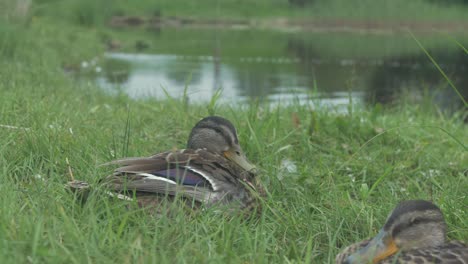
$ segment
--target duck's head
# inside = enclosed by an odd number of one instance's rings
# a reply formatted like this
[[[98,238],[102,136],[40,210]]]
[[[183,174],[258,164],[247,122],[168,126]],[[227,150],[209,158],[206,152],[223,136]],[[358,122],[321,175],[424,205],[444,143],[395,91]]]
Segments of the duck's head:
[[[219,154],[224,156],[247,171],[255,172],[256,167],[250,163],[243,152],[238,140],[236,129],[230,121],[224,118],[217,116],[210,116],[204,118],[197,123],[192,130],[188,139],[187,148],[194,149],[206,149],[211,152]]]
[[[388,218],[384,226],[377,235],[370,241],[368,245],[350,256],[346,259],[345,263],[349,264],[358,263],[376,263],[396,253],[401,250],[430,247],[441,245],[446,242],[446,224],[441,210],[431,202],[422,200],[411,200],[401,202],[393,211]]]

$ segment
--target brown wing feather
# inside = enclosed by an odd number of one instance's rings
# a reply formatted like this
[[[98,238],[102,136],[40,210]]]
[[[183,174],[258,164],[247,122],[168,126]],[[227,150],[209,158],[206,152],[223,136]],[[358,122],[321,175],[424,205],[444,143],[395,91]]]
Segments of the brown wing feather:
[[[254,175],[245,171],[221,156],[202,149],[196,150],[186,149],[188,150],[173,151],[156,154],[150,157],[140,158],[127,158],[114,161],[104,164],[107,165],[120,165],[112,175],[108,176],[105,180],[114,191],[120,192],[128,190],[134,190],[138,192],[146,192],[165,195],[174,195],[178,194],[206,204],[211,204],[219,202],[228,203],[234,200],[240,201],[243,206],[251,202],[252,198],[243,182],[248,182],[250,186],[253,181]],[[212,188],[205,187],[185,186],[175,185],[164,181],[154,180],[149,180],[141,173],[149,173],[173,168],[178,166],[181,166],[200,173],[208,180]]]
[[[113,161],[103,164],[104,166],[109,165],[117,165],[122,166],[116,169],[116,172],[122,172],[137,171],[141,172],[151,170],[162,170],[166,169],[170,166],[181,165],[186,165],[190,163],[199,164],[207,164],[216,163],[216,165],[233,171],[234,172],[239,172],[239,168],[236,168],[230,165],[227,159],[219,155],[203,150],[197,150],[185,149],[187,150],[174,151],[170,151],[156,154],[150,157],[145,157],[141,158],[135,157],[125,158]]]

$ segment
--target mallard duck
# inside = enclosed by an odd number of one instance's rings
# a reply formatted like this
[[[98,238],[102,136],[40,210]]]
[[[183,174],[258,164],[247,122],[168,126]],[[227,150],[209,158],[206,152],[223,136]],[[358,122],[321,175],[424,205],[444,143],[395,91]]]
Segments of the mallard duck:
[[[398,263],[416,264],[439,263],[464,264],[468,263],[468,247],[464,242],[456,241],[447,241],[446,236],[447,227],[441,210],[431,202],[422,200],[411,200],[400,202],[387,219],[385,225],[374,238],[356,243],[346,248],[336,257],[336,264],[373,263],[385,264]]]
[[[173,199],[177,196],[182,198],[192,207],[204,206],[209,207],[216,204],[228,205],[243,209],[250,208],[255,205],[256,197],[255,191],[258,187],[255,180],[256,168],[247,159],[239,143],[236,130],[232,123],[226,119],[218,116],[209,116],[198,122],[191,131],[187,144],[187,149],[168,151],[148,157],[126,158],[109,162],[103,165],[118,165],[113,174],[106,177],[103,181],[111,195],[127,200],[135,198],[140,206],[157,206],[164,199]],[[83,182],[74,181],[68,184],[73,189],[83,189]]]

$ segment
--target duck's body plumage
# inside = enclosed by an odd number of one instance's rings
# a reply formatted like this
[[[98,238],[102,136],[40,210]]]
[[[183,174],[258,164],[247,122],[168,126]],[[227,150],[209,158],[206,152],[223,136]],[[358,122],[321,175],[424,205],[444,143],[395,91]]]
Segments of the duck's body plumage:
[[[384,226],[374,238],[365,240],[351,245],[345,248],[336,258],[336,264],[354,264],[358,263],[389,264],[393,263],[400,264],[427,264],[432,263],[455,264],[468,264],[468,247],[466,243],[459,241],[448,241],[446,238],[447,227],[442,212],[436,205],[429,201],[419,200],[402,201],[392,212],[389,216]]]
[[[451,264],[468,264],[468,246],[466,243],[459,241],[450,241],[440,246],[403,251],[396,255],[380,261],[376,264],[432,264],[436,263]],[[361,249],[367,246],[371,239],[368,239],[363,241],[353,244],[345,248],[336,258],[336,263],[339,264],[346,263],[345,261],[347,257],[355,253]]]
[[[141,196],[145,204],[157,203],[166,196],[179,196],[196,205],[211,206],[215,204],[227,204],[235,202],[242,208],[251,206],[255,199],[251,193],[255,189],[254,174],[244,170],[240,167],[230,162],[222,156],[215,154],[203,149],[185,149],[160,153],[147,158],[127,158],[107,163],[111,165],[121,165],[115,172],[104,180],[110,190],[119,193],[127,193],[133,191],[137,193],[137,199]]]
[[[208,207],[215,205],[224,205],[236,209],[250,209],[256,207],[257,195],[256,191],[263,193],[255,178],[255,167],[248,161],[239,144],[235,127],[226,119],[216,116],[210,116],[201,120],[195,125],[190,134],[187,145],[187,149],[162,152],[149,157],[124,158],[107,163],[104,165],[118,165],[114,172],[100,181],[106,185],[109,195],[126,200],[136,200],[142,207],[159,206],[162,201],[169,201],[180,198],[192,208],[197,208],[201,206]],[[73,190],[83,190],[89,188],[88,184],[75,180],[67,185]]]
[[[466,244],[460,241],[450,241],[440,246],[417,249],[412,250],[404,251],[394,257],[389,257],[387,260],[379,262],[383,264],[398,263],[413,264],[422,263],[426,264],[433,263],[456,264],[468,264],[468,248]]]

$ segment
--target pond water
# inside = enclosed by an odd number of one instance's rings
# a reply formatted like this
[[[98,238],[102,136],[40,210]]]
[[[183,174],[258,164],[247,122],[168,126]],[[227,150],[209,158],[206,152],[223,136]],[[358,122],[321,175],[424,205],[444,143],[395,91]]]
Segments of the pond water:
[[[351,102],[359,104],[388,103],[404,99],[412,102],[428,95],[443,107],[461,106],[461,101],[420,47],[411,36],[404,34],[328,33],[298,32],[290,33],[282,32],[239,30],[198,29],[178,29],[123,31],[115,33],[113,41],[122,46],[118,51],[110,51],[105,54],[101,72],[95,80],[104,89],[110,92],[123,92],[134,98],[156,97],[163,100],[168,96],[179,98],[186,96],[190,102],[201,103],[209,102],[214,96],[219,96],[218,100],[224,103],[240,104],[256,99],[274,103],[307,103],[327,105],[342,108]],[[453,38],[468,48],[468,36],[452,36],[427,33],[417,37],[466,98],[468,94],[468,55],[454,42]]]

